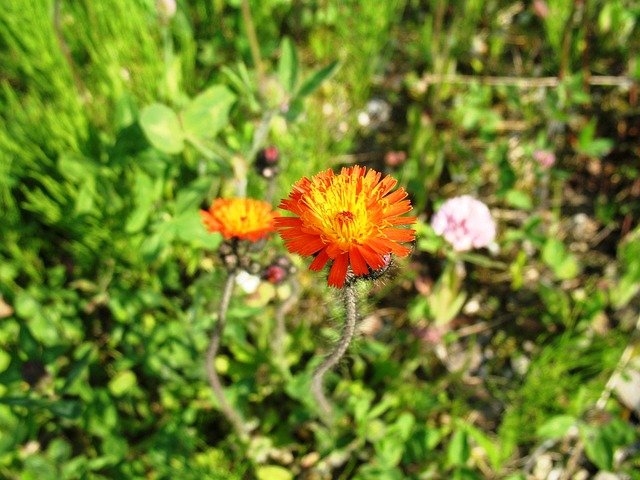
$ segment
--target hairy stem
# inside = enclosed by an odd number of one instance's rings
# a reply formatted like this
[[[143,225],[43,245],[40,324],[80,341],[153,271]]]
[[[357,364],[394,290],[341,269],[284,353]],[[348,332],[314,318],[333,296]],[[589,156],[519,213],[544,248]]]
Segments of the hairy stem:
[[[330,423],[330,418],[332,414],[332,408],[323,391],[323,380],[325,373],[331,369],[340,361],[347,349],[352,339],[355,329],[357,316],[355,284],[352,282],[345,285],[344,290],[345,314],[345,323],[342,335],[336,347],[330,355],[317,367],[312,376],[311,389],[312,393],[321,412],[325,418],[326,423]]]
[[[210,344],[206,356],[206,366],[210,384],[213,391],[220,405],[222,411],[234,428],[240,437],[244,439],[248,438],[248,431],[246,426],[239,414],[230,406],[225,397],[220,380],[216,371],[214,362],[220,343],[226,323],[226,315],[233,289],[235,278],[235,272],[230,272],[225,283],[222,297],[218,312],[218,320],[210,340]]]

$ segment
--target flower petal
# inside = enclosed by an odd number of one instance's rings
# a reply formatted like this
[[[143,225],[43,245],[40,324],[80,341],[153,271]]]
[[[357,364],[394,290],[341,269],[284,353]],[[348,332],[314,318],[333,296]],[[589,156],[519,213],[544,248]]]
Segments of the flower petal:
[[[343,253],[334,260],[329,274],[328,281],[329,286],[332,286],[338,288],[342,288],[344,284],[346,277],[349,259],[348,253]]]
[[[358,246],[356,246],[349,251],[349,258],[351,267],[355,276],[360,276],[370,273],[366,262],[362,255]]]
[[[310,265],[309,269],[313,271],[318,271],[322,270],[330,258],[329,257],[326,253],[326,250],[321,250]]]

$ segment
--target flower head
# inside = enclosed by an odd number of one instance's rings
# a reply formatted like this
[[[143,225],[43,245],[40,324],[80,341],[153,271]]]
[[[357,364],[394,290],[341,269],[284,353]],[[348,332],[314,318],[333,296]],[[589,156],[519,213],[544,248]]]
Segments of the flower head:
[[[160,16],[166,19],[171,19],[175,14],[177,9],[176,0],[156,0],[156,8]]]
[[[400,217],[412,209],[404,189],[400,188],[391,193],[397,182],[389,176],[381,179],[381,173],[358,166],[343,168],[339,175],[328,169],[309,179],[305,177],[295,183],[288,199],[283,199],[278,207],[293,213],[298,217],[281,217],[276,220],[276,225],[290,252],[305,256],[316,255],[309,269],[319,272],[331,259],[332,263],[328,279],[329,286],[341,288],[344,284],[350,266],[353,276],[362,277],[387,266],[390,254],[406,257],[411,250],[399,242],[413,242],[416,231],[397,227],[401,225],[409,225],[416,222],[416,217]]]
[[[487,246],[494,240],[496,233],[496,227],[488,208],[484,203],[468,195],[464,195],[447,200],[436,213],[431,221],[431,225],[436,234],[441,235],[451,244],[456,251],[466,251],[472,248],[479,248]]]
[[[554,152],[547,150],[536,150],[533,154],[534,159],[542,168],[547,169],[551,167],[555,163],[556,159]]]
[[[200,210],[202,221],[209,232],[218,232],[228,239],[234,237],[240,239],[246,239],[254,242],[266,237],[268,233],[275,231],[275,218],[280,215],[273,210],[270,204],[263,201],[247,198],[233,198],[227,199],[217,198],[208,210]]]

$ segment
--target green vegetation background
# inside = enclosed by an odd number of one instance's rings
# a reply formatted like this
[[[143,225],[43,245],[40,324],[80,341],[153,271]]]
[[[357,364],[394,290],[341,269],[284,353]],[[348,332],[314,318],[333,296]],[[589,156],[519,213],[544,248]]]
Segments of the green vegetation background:
[[[415,0],[286,1],[248,2],[260,52],[258,61],[241,1],[180,0],[175,18],[162,18],[152,0],[4,0],[0,12],[0,477],[21,479],[132,478],[240,478],[279,479],[529,478],[541,453],[554,452],[555,466],[567,474],[615,470],[638,479],[638,414],[606,388],[624,352],[636,352],[640,266],[638,215],[640,211],[639,8],[632,0],[506,2]],[[240,444],[217,407],[206,380],[203,359],[225,275],[215,254],[221,238],[204,233],[197,212],[215,197],[246,193],[261,199],[270,194],[268,184],[252,167],[257,151],[266,144],[278,146],[281,161],[273,202],[287,194],[291,182],[327,168],[359,162],[391,173],[408,189],[420,220],[417,247],[410,261],[399,263],[395,277],[362,291],[361,316],[382,326],[362,334],[327,387],[343,418],[334,430],[319,423],[304,381],[340,331],[339,295],[297,258],[303,292],[288,317],[284,357],[272,353],[273,316],[287,290],[263,284],[256,294],[235,293],[218,366],[231,401],[255,427],[254,441],[248,450]],[[437,282],[447,260],[427,226],[431,214],[442,199],[468,192],[488,202],[499,224],[498,252],[469,255],[462,285],[420,288]],[[558,159],[550,171],[532,161],[535,150],[552,150]],[[446,335],[430,343],[425,332],[440,318]],[[264,261],[284,252],[277,238],[264,250]],[[481,307],[451,309],[451,294]],[[445,360],[462,351],[463,367],[456,369]],[[396,167],[389,154],[404,161]]]

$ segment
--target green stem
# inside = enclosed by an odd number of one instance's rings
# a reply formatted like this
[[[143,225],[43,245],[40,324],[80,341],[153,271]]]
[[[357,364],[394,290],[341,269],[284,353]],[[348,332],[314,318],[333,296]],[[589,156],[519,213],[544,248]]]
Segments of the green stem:
[[[210,344],[206,356],[206,365],[209,381],[212,389],[220,405],[222,411],[234,428],[240,437],[244,440],[248,439],[249,432],[244,422],[238,413],[230,406],[225,397],[219,377],[215,368],[215,359],[220,343],[226,323],[226,314],[229,305],[235,279],[235,272],[229,272],[224,288],[222,297],[218,313],[218,320],[215,328],[210,340]]]
[[[163,43],[164,78],[164,87],[165,91],[163,92],[166,99],[172,100],[170,80],[171,72],[171,66],[173,54],[173,45],[168,22],[163,21],[161,27]]]
[[[292,276],[290,281],[291,289],[291,293],[285,300],[280,303],[275,315],[275,329],[273,341],[273,351],[277,360],[281,365],[280,366],[283,371],[285,370],[286,366],[284,351],[284,340],[286,332],[285,321],[285,316],[297,301],[300,291],[300,283]]]
[[[258,88],[259,93],[263,84],[264,86],[265,70],[261,58],[259,45],[252,17],[249,0],[242,0],[241,5],[242,14],[249,43],[253,62],[256,69],[259,88]]]
[[[323,391],[323,380],[325,373],[334,367],[341,359],[345,353],[354,335],[357,317],[356,299],[356,295],[354,282],[348,282],[344,288],[345,316],[345,323],[342,335],[336,347],[330,355],[317,367],[312,376],[311,391],[321,412],[324,417],[325,423],[330,424],[330,418],[332,414],[332,408]]]

